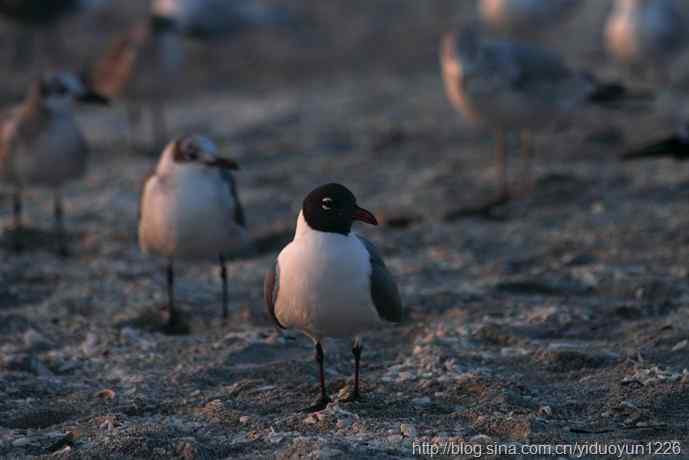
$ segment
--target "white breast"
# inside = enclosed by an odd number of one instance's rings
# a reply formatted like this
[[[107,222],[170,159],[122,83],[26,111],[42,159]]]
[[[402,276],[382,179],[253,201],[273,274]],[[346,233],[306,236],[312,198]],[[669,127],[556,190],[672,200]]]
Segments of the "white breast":
[[[146,185],[142,199],[142,212],[139,233],[141,247],[146,252],[186,259],[209,259],[238,250],[247,244],[248,239],[245,229],[234,222],[235,204],[228,185],[220,178],[218,170],[194,165],[186,165],[176,169],[175,174],[162,179],[157,176],[152,177]]]
[[[58,186],[67,181],[79,178],[85,171],[87,156],[86,146],[81,132],[72,116],[58,116],[53,119],[45,126],[43,131],[35,133],[35,137],[26,143],[18,143],[15,151],[11,152],[14,175],[19,183],[26,185],[51,186]]]
[[[279,278],[279,291],[275,311],[278,321],[287,328],[295,328],[318,340],[324,337],[352,337],[381,323],[371,299],[370,292],[370,281],[371,267],[368,253],[362,242],[353,233],[348,236],[311,230],[305,235],[299,236],[280,253],[278,260],[280,269]]]

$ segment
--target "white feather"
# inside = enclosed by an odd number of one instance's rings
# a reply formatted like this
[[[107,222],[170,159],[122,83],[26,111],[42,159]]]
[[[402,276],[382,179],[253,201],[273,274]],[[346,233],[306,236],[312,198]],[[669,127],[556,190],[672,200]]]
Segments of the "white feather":
[[[298,329],[316,340],[326,337],[352,337],[382,323],[370,296],[370,284],[371,266],[368,251],[358,237],[352,233],[346,236],[340,234],[316,231],[310,228],[300,212],[294,240],[284,248],[278,257],[279,271],[279,292],[275,308],[276,318],[285,327]]]

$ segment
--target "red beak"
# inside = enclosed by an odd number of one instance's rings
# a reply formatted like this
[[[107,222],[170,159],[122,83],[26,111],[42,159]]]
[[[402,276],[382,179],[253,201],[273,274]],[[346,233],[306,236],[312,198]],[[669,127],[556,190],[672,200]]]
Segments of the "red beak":
[[[355,211],[353,216],[353,220],[356,220],[373,225],[378,225],[378,222],[375,216],[370,212],[360,207],[356,206]]]
[[[218,158],[210,162],[207,163],[208,165],[224,169],[231,170],[239,170],[239,165],[233,160],[228,159],[224,158]]]

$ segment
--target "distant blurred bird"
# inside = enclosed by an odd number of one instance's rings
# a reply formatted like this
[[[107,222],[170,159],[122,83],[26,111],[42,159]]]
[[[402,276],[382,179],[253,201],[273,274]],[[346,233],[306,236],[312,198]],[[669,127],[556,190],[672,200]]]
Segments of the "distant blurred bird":
[[[226,38],[248,30],[268,26],[277,26],[290,24],[293,19],[283,7],[267,6],[255,0],[153,0],[152,7],[152,16],[167,19],[176,23],[183,34],[202,39]]]
[[[154,173],[145,180],[140,202],[139,229],[139,245],[145,253],[167,257],[168,318],[167,329],[172,332],[179,331],[182,326],[174,301],[174,261],[178,259],[187,260],[217,259],[219,263],[222,282],[222,316],[227,318],[228,310],[227,276],[225,262],[227,255],[248,248],[249,242],[244,213],[238,196],[236,183],[231,171],[239,168],[234,161],[220,156],[215,144],[205,136],[195,135],[184,137],[169,144],[164,150]]]
[[[689,25],[683,16],[678,4],[675,0],[616,0],[605,27],[605,44],[610,54],[618,61],[659,78],[666,84],[669,79],[669,62],[687,45],[687,29]]]
[[[493,30],[515,37],[527,37],[536,35],[546,30],[552,30],[572,15],[575,10],[582,4],[582,0],[479,0],[478,8],[481,20]]]
[[[618,84],[601,84],[589,75],[570,70],[558,55],[542,48],[512,41],[483,39],[473,24],[456,33],[448,33],[443,38],[440,51],[441,68],[447,95],[453,105],[470,121],[484,124],[496,130],[497,144],[497,173],[499,193],[496,203],[507,201],[510,195],[506,171],[506,158],[505,135],[506,131],[522,131],[521,151],[525,164],[528,164],[531,132],[546,130],[583,103],[606,104],[624,96],[626,90]]]
[[[16,232],[21,228],[22,190],[33,186],[53,188],[55,225],[61,254],[66,254],[67,250],[64,230],[61,188],[65,183],[80,178],[86,170],[88,148],[75,118],[74,101],[90,103],[107,104],[107,99],[89,89],[80,79],[69,73],[54,73],[45,76],[32,84],[25,101],[2,122],[0,134],[0,179],[14,186],[14,226]]]
[[[150,19],[135,25],[123,35],[114,39],[110,46],[86,72],[86,78],[94,88],[114,99],[123,97],[128,107],[128,117],[131,143],[136,144],[136,133],[141,115],[139,104],[150,105],[154,136],[154,149],[162,148],[169,138],[168,128],[165,116],[164,105],[171,95],[178,89],[177,82],[181,76],[184,60],[184,43],[178,26],[173,20],[152,16]]]
[[[279,328],[294,328],[311,337],[316,346],[316,361],[319,366],[321,393],[318,402],[306,410],[310,412],[324,409],[330,401],[325,388],[323,349],[321,343],[325,337],[350,337],[354,338],[352,350],[355,360],[354,389],[349,399],[359,398],[359,367],[362,348],[359,338],[359,334],[382,325],[385,321],[400,322],[402,318],[402,305],[397,286],[375,246],[368,240],[352,232],[351,228],[354,221],[377,225],[377,220],[370,212],[358,206],[353,193],[341,184],[326,184],[310,192],[304,200],[298,219],[294,239],[280,252],[274,265],[265,276],[264,294],[269,314]]]

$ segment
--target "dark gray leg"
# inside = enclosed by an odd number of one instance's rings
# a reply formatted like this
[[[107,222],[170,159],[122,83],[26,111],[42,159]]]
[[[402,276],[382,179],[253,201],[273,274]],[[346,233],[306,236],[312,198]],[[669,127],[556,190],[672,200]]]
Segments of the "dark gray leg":
[[[13,245],[15,251],[20,251],[24,248],[21,240],[22,218],[22,198],[20,189],[16,188],[13,194]]]
[[[326,392],[324,370],[324,355],[322,347],[320,342],[316,342],[316,348],[315,359],[319,366],[319,372],[321,392],[320,399],[313,405],[304,410],[304,412],[315,412],[320,411],[326,408],[331,401]]]
[[[224,256],[220,255],[219,258],[220,271],[220,275],[222,283],[222,318],[227,320],[228,314],[228,296],[229,298],[228,289],[226,263]]]
[[[531,165],[531,160],[532,144],[530,132],[527,129],[521,132],[521,146],[520,146],[522,161],[523,175],[522,182],[521,191],[524,195],[530,193],[535,187]]]
[[[360,371],[360,360],[363,347],[360,342],[358,338],[353,341],[352,351],[354,358],[355,362],[354,375],[354,388],[352,392],[344,399],[344,402],[352,402],[356,400],[360,399],[359,381]]]
[[[172,331],[178,322],[178,314],[175,307],[174,290],[174,268],[173,261],[174,260],[170,259],[167,266],[166,270],[168,303],[168,314],[169,314],[167,327]]]

